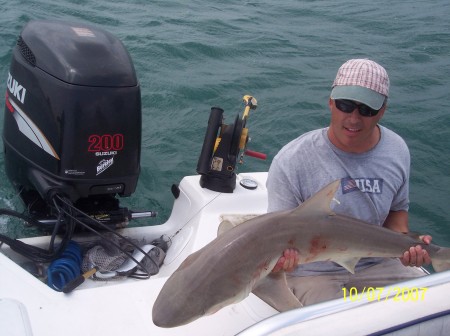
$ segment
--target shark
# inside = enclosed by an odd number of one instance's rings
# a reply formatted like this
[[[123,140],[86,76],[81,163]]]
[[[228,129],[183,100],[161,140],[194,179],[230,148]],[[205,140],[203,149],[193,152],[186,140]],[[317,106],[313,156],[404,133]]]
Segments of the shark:
[[[433,269],[438,272],[450,269],[450,248],[424,243],[418,238],[400,233],[347,216],[334,213],[330,207],[341,181],[337,180],[325,187],[295,209],[269,213],[257,216],[235,226],[231,225],[205,246],[187,257],[173,274],[166,281],[153,305],[152,318],[155,325],[164,328],[171,328],[187,324],[203,316],[212,314],[228,305],[240,302],[252,292],[279,311],[284,311],[301,307],[301,303],[287,286],[285,272],[272,273],[272,269],[284,250],[288,248],[296,248],[299,252],[299,263],[308,263],[318,261],[334,261],[354,274],[355,266],[360,259],[366,257],[400,257],[410,247],[420,244],[431,256]]]

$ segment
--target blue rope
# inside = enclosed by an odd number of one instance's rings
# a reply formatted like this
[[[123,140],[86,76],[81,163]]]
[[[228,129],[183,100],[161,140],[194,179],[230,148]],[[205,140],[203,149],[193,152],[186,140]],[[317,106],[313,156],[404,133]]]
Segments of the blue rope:
[[[82,255],[81,248],[78,243],[74,241],[70,241],[66,249],[62,254],[60,258],[52,262],[49,267],[47,273],[48,277],[47,282],[48,286],[52,288],[57,291],[62,291],[62,288],[69,282],[73,280],[78,277],[81,273],[81,269]]]

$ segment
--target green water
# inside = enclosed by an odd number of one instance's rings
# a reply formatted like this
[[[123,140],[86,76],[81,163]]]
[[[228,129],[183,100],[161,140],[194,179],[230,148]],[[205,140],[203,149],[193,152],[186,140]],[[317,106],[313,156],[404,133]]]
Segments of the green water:
[[[248,158],[239,171],[266,171],[275,153],[287,142],[303,132],[327,125],[329,121],[327,102],[331,83],[339,66],[349,58],[362,57],[372,58],[385,66],[391,78],[391,94],[388,111],[381,123],[402,134],[410,148],[412,157],[411,200],[411,229],[432,234],[436,243],[450,246],[449,165],[450,125],[450,4],[447,0],[427,1],[268,1],[223,1],[209,0],[185,1],[81,1],[54,0],[34,1],[0,1],[0,92],[5,92],[11,51],[23,26],[31,19],[58,19],[95,24],[111,32],[121,39],[132,56],[141,86],[143,109],[142,171],[136,193],[122,203],[133,208],[159,211],[156,219],[141,221],[139,225],[163,223],[169,216],[173,200],[169,187],[184,176],[194,174],[211,105],[225,108],[226,122],[231,122],[242,109],[241,99],[244,94],[254,95],[260,104],[248,122],[251,139],[250,149],[266,153],[269,158],[265,161]],[[22,210],[22,205],[3,173],[3,156],[0,156],[0,206]],[[34,234],[31,230],[13,225],[8,218],[0,218],[0,233],[7,233],[13,236]]]

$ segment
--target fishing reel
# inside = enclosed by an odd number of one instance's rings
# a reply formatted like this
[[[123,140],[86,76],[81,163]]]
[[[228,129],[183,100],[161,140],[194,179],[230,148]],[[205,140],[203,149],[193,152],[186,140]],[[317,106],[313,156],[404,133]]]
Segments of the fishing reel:
[[[209,189],[217,192],[232,193],[236,185],[236,163],[239,161],[242,165],[244,155],[255,157],[261,159],[266,159],[266,155],[246,149],[249,138],[246,125],[250,110],[256,109],[257,105],[257,101],[253,96],[245,95],[243,99],[245,107],[242,118],[238,114],[235,119],[234,123],[228,125],[223,123],[223,116],[224,110],[219,107],[212,107],[204,140],[197,166],[197,173],[201,174],[200,183],[201,187]]]

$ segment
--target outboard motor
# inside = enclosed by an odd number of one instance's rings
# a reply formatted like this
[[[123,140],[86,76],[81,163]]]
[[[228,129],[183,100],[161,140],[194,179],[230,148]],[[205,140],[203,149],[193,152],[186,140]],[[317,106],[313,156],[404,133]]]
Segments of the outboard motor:
[[[135,192],[140,170],[141,122],[141,101],[140,88],[131,58],[123,45],[116,37],[101,29],[85,24],[74,24],[58,21],[33,21],[24,26],[14,50],[7,80],[6,103],[3,134],[6,173],[14,186],[20,193],[30,213],[37,216],[48,216],[48,205],[55,194],[63,195],[84,211],[114,211],[119,208],[115,195],[128,196]]]

